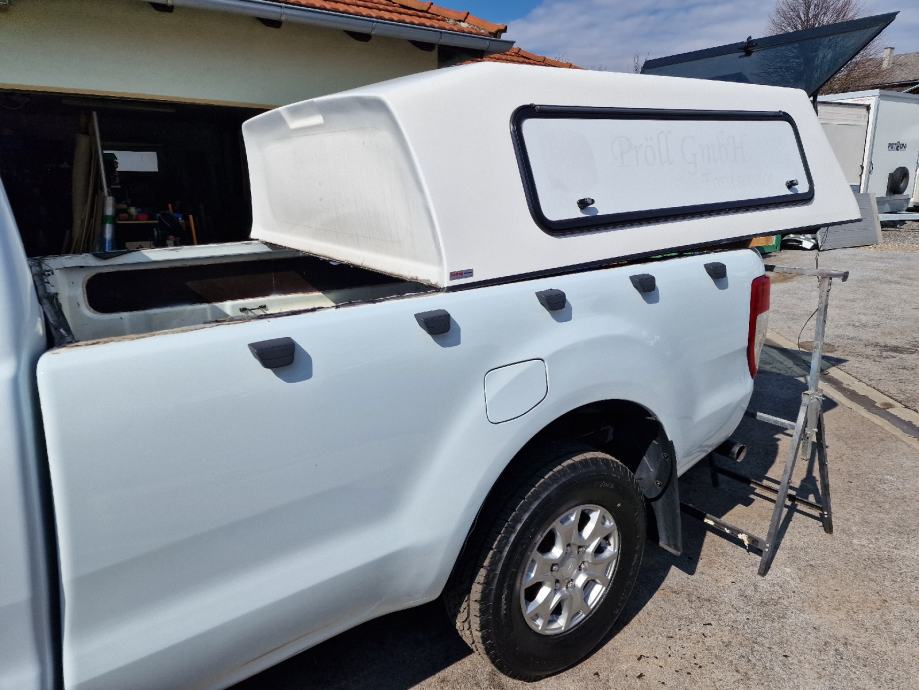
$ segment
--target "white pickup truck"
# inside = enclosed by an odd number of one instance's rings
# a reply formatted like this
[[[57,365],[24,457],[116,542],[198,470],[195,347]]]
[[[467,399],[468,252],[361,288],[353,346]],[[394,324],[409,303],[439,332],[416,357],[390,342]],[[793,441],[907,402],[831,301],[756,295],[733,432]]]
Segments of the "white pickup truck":
[[[363,621],[443,596],[463,638],[506,675],[534,680],[576,664],[608,635],[639,574],[647,532],[668,551],[681,551],[677,477],[732,434],[750,398],[768,307],[768,284],[759,255],[743,246],[749,237],[851,221],[859,212],[807,98],[800,91],[708,81],[484,64],[432,72],[280,108],[244,124],[255,218],[249,243],[26,259],[6,198],[0,194],[0,688],[223,688]]]

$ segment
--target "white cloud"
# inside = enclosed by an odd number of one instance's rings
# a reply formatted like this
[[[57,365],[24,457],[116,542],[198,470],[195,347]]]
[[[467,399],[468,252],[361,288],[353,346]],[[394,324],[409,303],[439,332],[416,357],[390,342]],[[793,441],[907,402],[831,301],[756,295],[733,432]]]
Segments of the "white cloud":
[[[766,33],[768,16],[773,6],[772,0],[649,0],[639,3],[631,3],[620,0],[544,0],[526,16],[510,25],[509,35],[522,48],[550,56],[572,61],[584,67],[624,71],[632,71],[633,55],[659,57],[739,41],[750,35],[758,36]],[[919,9],[909,8],[903,11],[881,40],[886,45],[894,45],[899,53],[919,50]],[[890,0],[865,0],[865,15],[891,11]]]

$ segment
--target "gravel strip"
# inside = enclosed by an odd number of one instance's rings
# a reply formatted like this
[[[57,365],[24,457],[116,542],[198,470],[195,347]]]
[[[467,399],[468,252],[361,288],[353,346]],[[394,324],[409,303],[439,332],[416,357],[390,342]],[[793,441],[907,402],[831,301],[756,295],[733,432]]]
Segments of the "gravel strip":
[[[899,227],[893,228],[882,228],[882,243],[871,248],[877,251],[888,251],[892,250],[899,251],[919,251],[919,222],[908,222]]]

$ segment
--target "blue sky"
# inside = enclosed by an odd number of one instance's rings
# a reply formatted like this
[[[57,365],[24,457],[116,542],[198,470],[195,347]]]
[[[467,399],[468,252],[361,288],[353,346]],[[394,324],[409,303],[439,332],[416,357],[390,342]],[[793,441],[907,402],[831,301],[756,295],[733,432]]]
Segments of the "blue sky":
[[[750,35],[765,35],[768,16],[773,6],[772,0],[647,0],[636,2],[612,0],[442,0],[438,3],[452,8],[467,10],[483,18],[510,25],[507,36],[514,39],[520,47],[553,57],[569,60],[585,67],[631,71],[634,54],[656,57],[738,41]],[[863,0],[864,15],[900,10],[900,15],[882,36],[882,45],[893,45],[898,52],[919,51],[919,4],[914,0]]]

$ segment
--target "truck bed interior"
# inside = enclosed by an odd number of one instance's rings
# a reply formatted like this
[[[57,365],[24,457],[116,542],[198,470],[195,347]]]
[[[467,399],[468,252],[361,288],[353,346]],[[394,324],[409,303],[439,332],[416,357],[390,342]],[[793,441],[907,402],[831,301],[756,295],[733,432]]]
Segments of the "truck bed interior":
[[[388,298],[429,289],[388,275],[257,242],[246,241],[251,225],[248,173],[240,135],[241,123],[261,110],[69,95],[15,92],[0,89],[0,172],[26,250],[55,345],[142,334]],[[114,252],[99,254],[103,212],[98,149],[103,149],[105,175],[115,203]],[[96,142],[93,118],[97,120],[101,141]]]
[[[361,268],[254,241],[204,247],[182,247],[104,254],[64,255],[31,259],[32,271],[55,345],[136,335],[175,329],[374,301],[429,291],[434,288]]]

